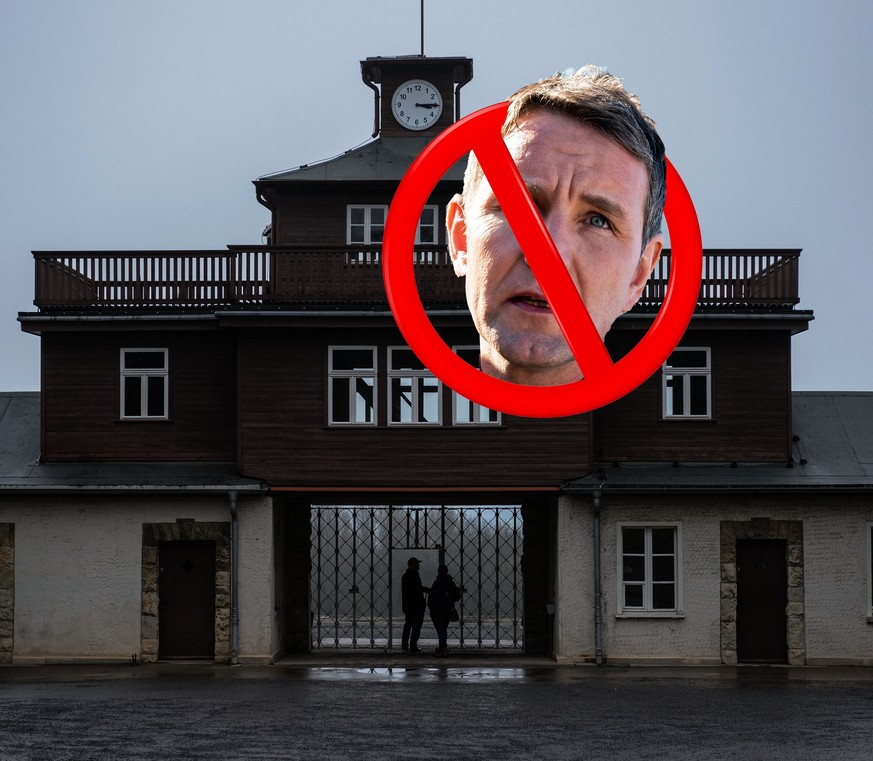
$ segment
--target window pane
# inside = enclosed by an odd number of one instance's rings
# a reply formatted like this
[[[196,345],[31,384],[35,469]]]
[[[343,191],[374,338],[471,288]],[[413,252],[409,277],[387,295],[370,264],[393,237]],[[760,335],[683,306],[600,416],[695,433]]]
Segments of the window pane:
[[[350,220],[352,225],[363,225],[365,221],[365,211],[363,207],[351,207],[350,212]]]
[[[439,381],[434,377],[424,377],[418,379],[419,383],[418,416],[420,422],[434,423],[439,422]]]
[[[690,414],[704,416],[709,414],[708,403],[708,376],[693,375],[689,377],[690,391]]]
[[[165,377],[149,377],[145,379],[147,386],[147,415],[150,417],[166,417],[166,412],[164,403],[165,399]]]
[[[666,416],[679,416],[684,414],[684,405],[683,386],[684,376],[672,375],[668,375],[665,379],[666,388],[665,395],[665,402],[666,406],[665,413]]]
[[[383,240],[383,227],[379,226],[372,226],[370,232],[370,243],[376,244],[377,243],[381,243]]]
[[[356,370],[366,370],[373,371],[375,368],[375,354],[373,350],[369,349],[335,349],[331,351],[332,369],[349,371]]]
[[[374,409],[373,378],[355,378],[355,417],[354,422],[372,422]]]
[[[161,370],[165,369],[165,355],[164,351],[125,351],[123,354],[123,369],[127,370],[136,369],[156,369]]]
[[[420,243],[425,244],[430,244],[434,243],[434,229],[431,227],[422,227],[419,231],[419,239]]]
[[[674,369],[704,369],[708,367],[707,358],[707,351],[702,350],[675,350],[670,356],[666,363],[666,367]]]
[[[654,582],[670,582],[675,581],[675,567],[674,556],[656,556],[652,558],[652,578]]]
[[[653,554],[674,554],[675,529],[671,527],[667,528],[652,528],[652,550]]]
[[[431,207],[425,207],[422,211],[420,219],[420,226],[427,226],[434,227],[434,216],[435,209]]]
[[[475,412],[476,404],[458,394],[456,394],[455,409],[455,423],[471,423],[476,421]]]
[[[622,545],[624,554],[638,554],[642,555],[645,551],[645,528],[622,528]]]
[[[455,351],[459,357],[472,366],[478,368],[479,366],[480,352],[478,347],[470,347],[468,348],[456,348]]]
[[[364,226],[352,225],[350,229],[349,239],[349,243],[353,244],[356,243],[365,243],[364,230]]]
[[[343,423],[344,422],[350,422],[349,397],[351,378],[331,378],[331,389],[332,409],[331,422]]]
[[[391,421],[406,423],[412,422],[412,385],[413,379],[408,377],[402,377],[398,378],[391,378],[391,396],[392,406]]]
[[[390,361],[391,365],[390,369],[393,371],[412,370],[424,370],[425,368],[423,364],[410,349],[392,349],[390,352]]]
[[[373,226],[379,225],[383,225],[385,220],[385,212],[384,208],[380,207],[372,207],[370,210],[370,221]]]
[[[643,585],[626,585],[624,588],[624,607],[633,607],[638,608],[643,606]]]
[[[653,584],[652,589],[652,608],[658,610],[662,610],[675,609],[676,605],[675,600],[675,585],[671,583],[669,584]]]
[[[645,566],[645,557],[625,556],[623,560],[623,581],[645,581],[645,576],[644,572]]]
[[[123,377],[123,391],[124,395],[123,406],[123,413],[124,417],[142,417],[141,402],[141,384],[144,379],[138,376]]]

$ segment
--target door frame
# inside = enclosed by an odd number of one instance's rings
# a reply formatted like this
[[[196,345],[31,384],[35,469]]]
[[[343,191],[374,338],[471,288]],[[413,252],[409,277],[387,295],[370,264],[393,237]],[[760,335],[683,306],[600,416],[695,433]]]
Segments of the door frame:
[[[720,521],[720,564],[721,572],[720,595],[721,609],[720,632],[720,652],[722,663],[729,665],[737,665],[737,643],[736,620],[737,592],[736,558],[737,540],[756,539],[785,540],[787,544],[786,557],[787,597],[788,602],[787,619],[787,648],[789,665],[806,665],[806,653],[804,590],[803,522],[799,520],[774,520],[766,518],[753,518],[748,521]]]
[[[216,554],[215,571],[215,661],[230,662],[230,639],[231,531],[229,522],[201,522],[180,519],[173,523],[144,523],[142,538],[142,608],[140,642],[140,660],[144,662],[156,662],[158,654],[158,544],[164,541],[214,541]]]

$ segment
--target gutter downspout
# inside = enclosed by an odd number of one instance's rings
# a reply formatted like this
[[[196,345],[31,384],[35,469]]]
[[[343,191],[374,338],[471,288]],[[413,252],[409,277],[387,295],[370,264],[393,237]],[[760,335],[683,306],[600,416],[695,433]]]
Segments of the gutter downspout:
[[[603,664],[602,631],[602,599],[601,576],[601,491],[599,487],[593,491],[593,529],[594,581],[594,614],[595,636],[595,662],[598,666]]]
[[[375,92],[375,102],[374,125],[373,131],[371,136],[374,138],[378,136],[380,132],[380,90],[373,81],[368,72],[362,71],[362,81]],[[381,73],[378,76],[381,81]]]
[[[237,491],[228,492],[231,520],[231,578],[230,601],[231,605],[230,628],[230,665],[238,665],[239,635],[238,580],[239,563],[238,534]]]
[[[473,77],[472,70],[472,65],[471,65],[469,74],[461,79],[456,84],[454,95],[454,100],[455,112],[454,116],[455,122],[461,118],[460,105],[460,92],[461,88],[471,81]]]

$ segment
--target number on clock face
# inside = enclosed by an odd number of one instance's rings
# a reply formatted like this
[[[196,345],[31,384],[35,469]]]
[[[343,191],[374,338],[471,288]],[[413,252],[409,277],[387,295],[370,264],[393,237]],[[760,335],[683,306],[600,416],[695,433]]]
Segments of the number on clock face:
[[[393,94],[391,103],[392,113],[397,122],[409,130],[419,131],[431,127],[439,118],[442,112],[443,105],[441,95],[434,85],[424,80],[414,79],[405,82],[399,86]]]

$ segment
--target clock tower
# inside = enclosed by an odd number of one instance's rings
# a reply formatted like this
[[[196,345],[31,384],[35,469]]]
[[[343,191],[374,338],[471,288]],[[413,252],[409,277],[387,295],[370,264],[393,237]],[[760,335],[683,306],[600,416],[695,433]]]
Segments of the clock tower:
[[[417,135],[432,137],[460,118],[460,90],[473,76],[472,59],[461,57],[431,57],[412,55],[395,57],[370,57],[361,62],[362,79],[375,92],[375,114],[373,136],[400,137]]]
[[[272,219],[264,234],[264,241],[269,245],[336,247],[380,244],[388,207],[400,181],[414,160],[433,138],[460,118],[460,90],[473,77],[473,60],[465,57],[429,57],[422,55],[369,57],[360,62],[362,80],[374,93],[374,110],[373,140],[330,159],[263,176],[255,181],[257,200],[271,211]],[[452,196],[461,190],[466,159],[462,158],[449,168],[435,187],[424,210],[417,241],[423,244],[445,246],[445,210]]]

